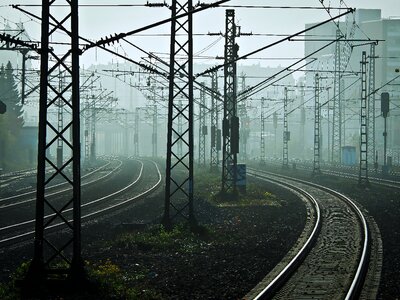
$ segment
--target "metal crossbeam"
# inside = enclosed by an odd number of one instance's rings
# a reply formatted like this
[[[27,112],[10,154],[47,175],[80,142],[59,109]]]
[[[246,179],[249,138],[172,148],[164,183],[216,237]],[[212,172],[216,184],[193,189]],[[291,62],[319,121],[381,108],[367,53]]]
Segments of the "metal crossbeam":
[[[368,131],[367,116],[368,112],[367,101],[367,80],[366,76],[367,70],[367,62],[366,53],[364,50],[362,53],[362,60],[360,64],[361,66],[361,109],[360,114],[361,112],[360,119],[361,123],[360,134],[360,155],[359,178],[359,185],[369,185],[368,170]]]
[[[166,170],[165,201],[163,223],[167,228],[170,228],[174,219],[178,218],[185,219],[191,224],[195,223],[193,207],[193,90],[193,65],[192,14],[190,13],[193,9],[192,0],[184,1],[173,0],[171,7],[172,18],[171,27],[170,62],[169,87],[168,118],[167,151]],[[176,15],[186,14],[188,16],[176,19]]]
[[[319,84],[319,77],[318,73],[316,74],[315,75],[315,86],[314,97],[315,101],[314,114],[314,152],[313,171],[313,175],[315,175],[321,173],[320,166],[320,118],[321,112],[319,95],[320,91]]]
[[[237,165],[237,158],[239,138],[239,122],[236,111],[237,111],[236,86],[236,62],[238,46],[235,42],[236,33],[235,16],[235,10],[226,10],[226,17],[225,50],[224,81],[224,106],[223,129],[223,150],[222,180],[221,193],[236,193]]]
[[[78,35],[78,1],[69,1],[65,0],[66,8],[54,14],[57,6],[56,1],[42,1],[42,18],[40,83],[39,133],[37,179],[36,220],[35,231],[34,256],[28,276],[35,281],[46,279],[52,274],[57,273],[63,278],[67,275],[77,278],[83,276],[83,264],[81,256],[81,209],[80,148],[79,71],[79,57],[80,53]],[[64,182],[71,187],[70,192],[65,192],[61,198],[51,197],[48,189],[54,182]],[[57,41],[58,27],[68,31],[69,41],[63,46],[50,46],[49,41]],[[60,141],[64,150],[64,156],[69,156],[58,165],[54,157],[51,153],[51,149],[60,147]],[[63,122],[55,121],[49,117],[49,111],[56,110],[62,106],[66,113],[63,118]],[[48,229],[54,224],[59,222],[64,224],[65,231],[57,236],[49,234]],[[58,73],[66,73],[71,81],[64,84],[50,79],[56,77]],[[43,215],[48,211],[53,211],[56,215],[48,221]],[[50,20],[58,25],[55,29],[50,29]],[[72,214],[68,212],[66,208],[72,208]]]

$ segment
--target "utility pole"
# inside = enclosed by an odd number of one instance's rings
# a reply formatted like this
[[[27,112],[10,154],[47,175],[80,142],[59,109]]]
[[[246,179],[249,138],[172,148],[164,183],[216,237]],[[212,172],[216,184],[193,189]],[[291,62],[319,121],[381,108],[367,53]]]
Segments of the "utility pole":
[[[367,68],[367,62],[366,53],[364,50],[362,53],[362,61],[360,62],[361,70],[361,109],[360,114],[361,112],[360,119],[361,123],[360,134],[360,154],[359,177],[359,185],[369,185],[368,170],[368,126],[367,119],[368,115],[367,98],[367,80],[366,76]]]
[[[212,83],[211,86],[212,90],[211,101],[211,135],[210,133],[211,138],[210,155],[210,164],[211,170],[217,170],[219,163],[219,153],[221,146],[221,133],[218,127],[218,115],[219,115],[216,95],[218,92],[218,75],[217,71],[213,71],[211,75],[211,79]]]
[[[90,133],[90,125],[91,117],[89,97],[87,94],[85,99],[84,114],[84,153],[85,163],[87,164],[89,160],[90,152],[90,137],[89,139]],[[57,146],[57,161],[58,159],[59,153],[59,149]],[[62,152],[62,147],[61,150]]]
[[[278,157],[277,156],[277,129],[278,119],[277,114],[275,111],[273,114],[273,119],[274,135],[274,158]]]
[[[94,94],[92,97],[92,98],[93,100],[90,109],[91,107],[91,131],[90,129],[91,135],[90,154],[90,160],[93,164],[96,160],[96,120],[97,122],[96,115],[97,115],[96,110],[96,102],[93,98],[94,98]]]
[[[134,155],[135,157],[139,157],[140,156],[139,151],[139,129],[140,111],[139,113],[140,108],[138,107],[136,107],[135,114],[135,118],[134,135]]]
[[[284,168],[288,168],[289,167],[288,160],[288,142],[290,139],[290,132],[288,129],[288,90],[286,86],[284,89],[284,117],[283,124],[284,122],[283,139],[283,160],[282,158],[283,163],[282,167]]]
[[[375,161],[376,146],[375,145],[375,132],[376,128],[375,115],[376,115],[375,110],[375,76],[376,70],[375,61],[376,57],[375,50],[376,46],[375,42],[370,44],[369,67],[369,77],[367,105],[368,107],[367,127],[368,131],[368,158],[369,162],[374,162],[374,166],[377,166],[377,161]]]
[[[240,126],[240,145],[241,145],[240,149],[241,159],[244,161],[248,160],[247,159],[247,145],[249,130],[249,119],[247,113],[246,102],[247,98],[243,98],[239,105],[238,110],[239,108]],[[242,73],[241,78],[241,91],[244,92],[246,88],[246,75]]]
[[[316,175],[321,173],[320,166],[320,132],[321,126],[320,121],[321,112],[319,95],[320,91],[319,82],[320,79],[318,74],[319,73],[315,74],[315,86],[314,97],[315,101],[314,114],[314,152],[313,171],[313,175]]]
[[[152,136],[152,157],[155,158],[156,158],[158,154],[157,153],[158,143],[157,145],[158,135],[158,119],[157,108],[155,100],[152,102],[155,103],[151,106],[152,112],[152,125],[153,129]]]
[[[38,154],[37,181],[34,252],[34,256],[27,277],[27,283],[36,288],[42,285],[43,281],[47,281],[56,277],[60,280],[71,279],[75,282],[79,282],[84,275],[81,253],[81,188],[80,159],[80,137],[79,58],[80,54],[78,28],[78,1],[64,1],[67,7],[65,15],[61,15],[57,9],[58,3],[43,1],[42,3],[40,88],[39,121]],[[67,152],[70,156],[60,168],[52,162],[52,158],[47,155],[46,150],[57,142],[58,138],[62,139],[65,147],[69,148]],[[62,180],[71,187],[71,191],[63,200],[57,199],[56,206],[49,197],[50,192],[47,187],[52,186],[53,179]],[[61,132],[48,115],[49,110],[58,105],[59,99],[63,102],[69,116],[69,120],[64,122]],[[65,45],[57,45],[57,50],[48,42],[57,40],[58,28],[50,28],[50,20],[65,28],[69,33],[70,41]],[[54,84],[51,79],[59,69],[71,75],[71,83],[59,91],[59,84]],[[55,223],[64,223],[65,232],[59,235],[52,234],[50,228]],[[54,216],[47,220],[44,215],[46,211],[54,211]],[[47,132],[53,132],[57,137],[48,141]],[[65,208],[71,206],[73,215],[66,215]],[[57,14],[52,14],[54,8]],[[72,130],[71,141],[69,135]]]
[[[235,22],[235,10],[226,10],[225,52],[224,81],[224,106],[223,129],[223,154],[222,177],[222,182],[221,191],[222,195],[233,194],[237,194],[237,155],[239,151],[239,119],[237,116],[237,106],[236,91],[237,87],[236,80],[236,62],[234,61],[237,57],[238,49],[235,39],[237,32]]]
[[[205,154],[206,144],[205,146],[207,132],[206,119],[206,102],[205,91],[204,87],[201,87],[200,92],[199,114],[199,165],[204,166],[206,165],[206,159]],[[205,85],[204,81],[202,84]]]
[[[265,102],[266,100],[263,96],[261,99],[261,125],[260,144],[260,163],[261,165],[265,165]]]
[[[192,0],[173,0],[170,8],[172,16],[171,27],[170,59],[169,82],[168,119],[166,173],[165,196],[165,201],[163,221],[164,226],[169,229],[172,227],[173,221],[177,217],[185,219],[192,225],[196,223],[194,215],[193,203],[193,101],[193,24],[191,11],[193,11]],[[183,119],[181,126],[177,126],[176,120]],[[175,17],[182,14],[187,14],[186,16],[178,19]],[[177,150],[179,143],[182,148],[181,153]]]
[[[334,86],[333,111],[332,145],[331,158],[332,163],[341,163],[342,130],[342,80],[341,76],[342,68],[341,42],[340,41],[341,33],[339,29],[337,29],[336,34],[335,55]]]

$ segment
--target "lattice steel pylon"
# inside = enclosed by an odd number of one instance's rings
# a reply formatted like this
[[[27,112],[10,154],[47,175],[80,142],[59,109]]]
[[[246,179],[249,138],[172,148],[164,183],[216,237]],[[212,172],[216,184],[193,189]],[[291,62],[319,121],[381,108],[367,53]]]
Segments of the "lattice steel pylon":
[[[375,143],[375,132],[376,128],[375,117],[376,114],[375,109],[375,70],[376,72],[375,61],[376,57],[375,50],[376,44],[372,43],[370,46],[369,64],[368,85],[368,95],[367,99],[368,109],[367,125],[368,131],[368,162],[375,162],[375,150],[376,152]]]
[[[360,62],[361,72],[361,104],[360,119],[361,123],[360,134],[360,155],[359,178],[359,185],[369,185],[368,170],[368,126],[367,119],[368,113],[367,90],[367,62],[366,53],[364,50],[362,53],[362,61]]]
[[[244,161],[248,160],[247,159],[247,146],[249,131],[249,120],[247,112],[246,102],[247,98],[243,98],[238,106],[240,121],[240,154],[240,159]],[[246,75],[242,73],[241,78],[241,91],[244,92],[246,88]]]
[[[224,76],[224,106],[223,129],[223,155],[221,192],[224,194],[237,192],[236,184],[237,178],[237,154],[239,151],[239,120],[237,116],[237,92],[236,63],[234,60],[237,58],[238,46],[235,42],[236,33],[235,16],[235,11],[231,9],[225,11],[226,13],[225,53]]]
[[[154,98],[153,101],[154,105],[151,106],[152,112],[152,126],[153,130],[152,135],[152,157],[155,158],[157,157],[158,153],[158,142],[157,144],[158,138],[158,116],[156,102]]]
[[[90,133],[91,125],[91,119],[90,104],[88,95],[87,94],[85,99],[84,116],[84,155],[85,163],[89,163],[90,151],[90,141],[91,137]]]
[[[285,86],[284,91],[284,109],[283,126],[283,151],[282,166],[283,168],[287,168],[289,167],[288,156],[288,142],[290,139],[290,133],[288,129],[288,90]]]
[[[321,174],[320,165],[320,114],[321,116],[320,100],[319,96],[320,92],[319,81],[319,77],[318,72],[315,76],[314,97],[315,101],[313,102],[315,103],[314,110],[314,152],[313,171],[313,175]]]
[[[212,91],[211,100],[211,118],[210,135],[211,139],[210,146],[210,164],[211,170],[217,170],[219,163],[219,152],[217,148],[218,121],[218,115],[219,115],[217,103],[217,99],[216,95],[218,91],[218,75],[217,71],[213,71],[211,75],[211,87]]]
[[[134,135],[134,155],[135,157],[139,157],[140,156],[139,149],[139,125],[140,111],[139,113],[140,108],[138,107],[136,107],[135,112],[135,118]]]
[[[93,99],[91,107],[91,131],[90,129],[91,135],[90,154],[90,158],[91,162],[95,162],[96,160],[96,123],[97,119],[96,106],[96,101]]]
[[[199,114],[199,165],[204,166],[206,165],[206,137],[207,133],[206,120],[206,98],[205,91],[204,87],[205,83],[202,83],[203,85],[200,90]]]
[[[337,29],[336,34],[335,55],[334,64],[335,62],[334,77],[334,91],[333,106],[332,143],[331,160],[332,162],[341,163],[341,156],[342,134],[342,81],[341,77],[342,65],[341,58],[342,60],[341,49],[341,43],[340,41],[341,33],[339,29]]]
[[[265,102],[266,100],[263,96],[261,99],[261,111],[260,118],[261,124],[260,143],[260,162],[263,166],[265,163]]]
[[[167,228],[171,228],[173,221],[179,217],[187,220],[190,224],[195,225],[195,220],[193,206],[193,43],[192,14],[189,14],[193,9],[192,0],[184,1],[173,0],[171,7],[172,18],[171,25],[170,63],[169,86],[168,121],[166,171],[165,200],[163,223]],[[175,20],[176,15],[189,13],[187,16]],[[181,126],[177,126],[177,120],[182,119]],[[182,147],[182,151],[177,152],[180,143]]]
[[[70,1],[66,0],[64,9],[56,8],[61,1],[42,1],[40,88],[37,187],[34,256],[27,279],[35,282],[47,279],[58,275],[60,279],[70,278],[78,280],[83,276],[83,263],[81,255],[81,187],[80,164],[80,136],[79,57],[80,53],[78,35],[78,1]],[[48,115],[49,110],[56,106],[60,98],[63,102],[65,111],[63,129],[59,130],[54,121]],[[63,141],[64,154],[66,158],[61,167],[57,167],[53,156],[46,150],[54,147],[60,137]],[[49,188],[56,180],[64,182],[72,189],[63,193],[62,197],[50,197]],[[60,90],[58,83],[54,84],[51,80],[59,69],[71,76],[71,81]],[[56,42],[60,29],[67,31],[67,36],[71,39],[66,43],[49,45],[49,41]],[[49,229],[58,223],[62,224],[63,231],[56,235],[50,234]],[[50,28],[50,21],[56,24],[55,28]]]

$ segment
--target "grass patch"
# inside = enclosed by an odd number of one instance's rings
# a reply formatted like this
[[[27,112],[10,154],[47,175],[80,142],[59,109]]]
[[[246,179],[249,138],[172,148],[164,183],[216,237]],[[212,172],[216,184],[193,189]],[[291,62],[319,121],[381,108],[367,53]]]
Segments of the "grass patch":
[[[91,281],[94,281],[97,286],[98,292],[102,299],[124,299],[137,300],[141,299],[145,300],[152,299],[156,300],[159,299],[163,299],[162,295],[157,291],[143,288],[141,283],[147,276],[148,271],[141,268],[137,268],[129,271],[129,273],[122,271],[120,267],[107,259],[105,262],[101,261],[97,263],[91,264],[88,262],[86,263],[87,267],[88,276]]]
[[[30,263],[31,262],[24,262],[15,270],[11,276],[10,280],[8,282],[0,283],[0,299],[4,300],[8,300],[21,299],[21,294],[17,282],[23,279],[24,279],[25,276],[28,270]]]
[[[121,234],[113,243],[122,248],[129,248],[136,247],[142,250],[152,250],[156,251],[165,250],[173,250],[187,253],[195,251],[202,248],[203,245],[210,237],[212,230],[203,226],[199,226],[198,230],[193,230],[188,226],[184,224],[177,224],[171,230],[167,230],[161,225],[156,225],[149,228],[148,230],[140,232],[126,233]]]
[[[210,201],[220,207],[249,206],[284,206],[286,202],[279,199],[272,193],[261,186],[253,183],[247,185],[247,189],[246,193],[239,193],[236,195],[229,195],[221,196],[220,192],[221,186],[221,178],[220,174],[208,172],[203,170],[196,172],[196,196]]]

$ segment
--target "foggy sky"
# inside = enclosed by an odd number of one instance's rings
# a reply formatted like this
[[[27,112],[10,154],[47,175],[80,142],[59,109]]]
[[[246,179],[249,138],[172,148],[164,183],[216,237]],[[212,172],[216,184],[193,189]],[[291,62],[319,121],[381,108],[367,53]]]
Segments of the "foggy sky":
[[[80,12],[80,35],[94,41],[112,34],[129,31],[169,17],[170,13],[166,8],[131,7],[93,8],[81,7]],[[237,25],[241,26],[242,32],[285,34],[292,34],[304,29],[304,24],[326,20],[330,16],[323,10],[315,10],[251,9],[235,8]],[[0,9],[0,27],[7,22],[23,22],[32,39],[38,41],[40,40],[40,23],[28,16],[8,6],[12,4],[41,4],[40,0],[1,0]],[[225,8],[218,8],[199,13],[194,18],[194,33],[224,32],[225,22]],[[400,0],[345,0],[346,4],[351,7],[362,8],[375,8],[382,9],[382,17],[400,16]],[[127,39],[147,51],[163,53],[169,53],[169,37],[142,36],[138,35]],[[302,42],[287,42],[256,55],[256,57],[300,57],[304,55],[304,46]],[[209,49],[201,54],[213,57],[223,54],[223,38],[202,36],[194,39],[194,53],[199,52],[212,43],[216,44]],[[232,0],[226,4],[237,5],[277,5],[322,6],[318,0],[298,1]],[[240,47],[239,54],[247,53],[279,39],[278,37],[253,37],[242,37],[237,40]],[[81,56],[81,64],[86,66],[113,61],[123,61],[101,51],[92,49]],[[123,42],[109,47],[119,53],[125,54],[138,61],[143,54]],[[132,1],[122,0],[81,0],[79,4],[144,4],[147,0],[136,0]],[[288,64],[288,61],[264,60],[249,60],[243,63],[250,64],[258,63],[272,66]],[[168,24],[143,33],[150,34],[169,33],[170,29]],[[40,16],[40,7],[23,7],[36,15]],[[334,7],[339,7],[339,0],[323,2]],[[197,63],[217,64],[216,60],[202,60]],[[60,35],[60,40],[65,39],[65,36]],[[58,0],[61,5],[66,2]],[[149,2],[163,2],[153,0]]]

